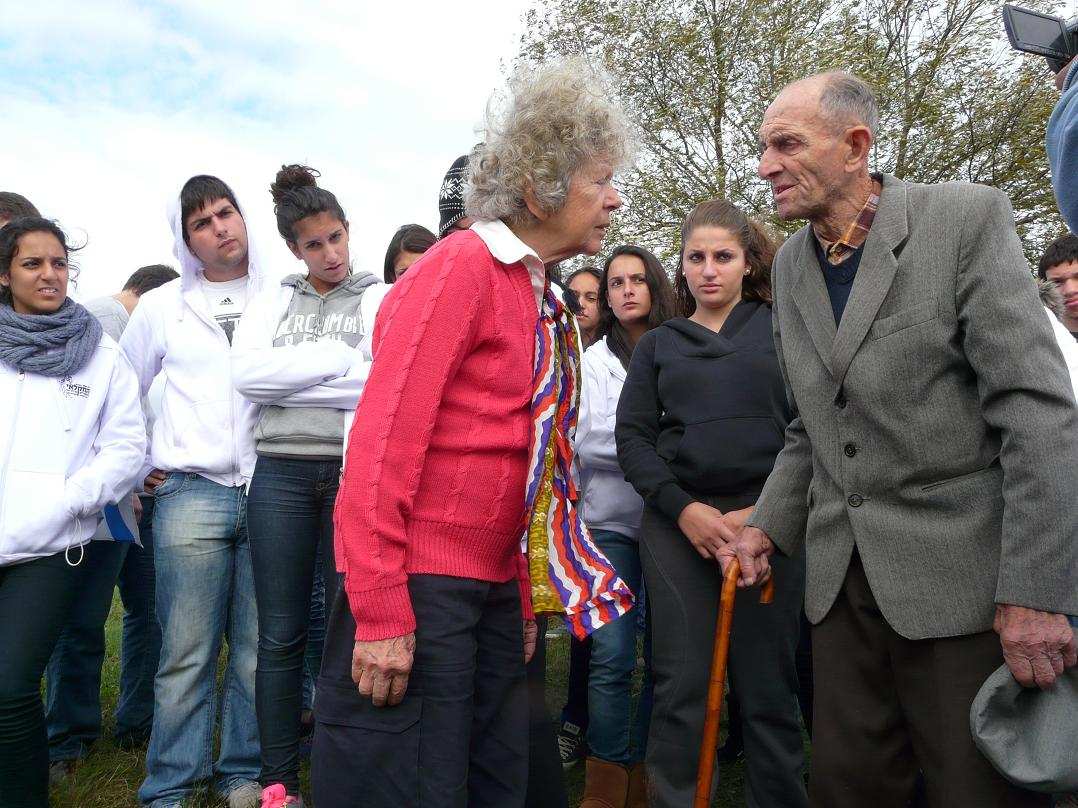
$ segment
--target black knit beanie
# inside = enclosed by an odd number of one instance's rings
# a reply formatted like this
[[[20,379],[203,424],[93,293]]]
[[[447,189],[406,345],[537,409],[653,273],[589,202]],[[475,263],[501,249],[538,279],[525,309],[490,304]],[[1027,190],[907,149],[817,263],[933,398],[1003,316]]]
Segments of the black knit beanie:
[[[464,192],[469,159],[469,155],[465,154],[455,160],[443,179],[439,195],[439,238],[444,237],[450,229],[465,216],[464,203]]]

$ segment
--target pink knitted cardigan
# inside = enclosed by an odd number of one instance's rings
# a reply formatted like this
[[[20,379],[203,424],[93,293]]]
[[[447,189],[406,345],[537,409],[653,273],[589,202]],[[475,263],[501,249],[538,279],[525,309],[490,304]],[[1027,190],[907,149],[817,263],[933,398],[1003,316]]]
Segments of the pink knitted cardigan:
[[[495,260],[479,235],[467,230],[439,242],[396,283],[381,306],[373,334],[375,360],[352,426],[335,513],[335,553],[357,629],[356,640],[383,639],[407,634],[416,628],[406,580],[409,574],[438,574],[498,582],[520,580],[524,616],[532,616],[525,559],[520,550],[531,425],[530,402],[537,309],[528,271],[522,263],[504,264]]]

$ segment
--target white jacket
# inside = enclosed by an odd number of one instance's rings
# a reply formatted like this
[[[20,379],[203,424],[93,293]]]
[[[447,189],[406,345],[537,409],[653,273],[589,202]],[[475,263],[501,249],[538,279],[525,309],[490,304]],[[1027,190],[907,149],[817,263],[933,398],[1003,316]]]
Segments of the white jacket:
[[[582,386],[580,412],[576,436],[576,459],[579,468],[583,519],[589,529],[613,531],[632,538],[638,535],[644,501],[627,481],[618,463],[614,433],[617,407],[626,374],[620,362],[609,349],[604,338],[585,350],[582,365]]]
[[[1052,324],[1055,336],[1068,368],[1071,382],[1076,401],[1078,401],[1078,343],[1067,329],[1050,310],[1045,309]]]
[[[255,462],[251,408],[235,389],[231,375],[230,344],[225,333],[212,316],[199,282],[202,266],[183,240],[179,202],[170,204],[169,216],[175,238],[174,251],[181,265],[181,277],[142,295],[119,342],[138,378],[141,394],[145,395],[158,373],[163,373],[161,408],[153,424],[149,455],[143,467],[143,477],[152,469],[197,473],[223,486],[247,485]],[[248,228],[249,276],[247,294],[248,304],[262,289],[264,272]]]
[[[17,371],[0,363],[0,411],[5,414],[0,440],[0,567],[48,556],[85,544],[94,535],[103,507],[130,496],[145,455],[146,436],[137,381],[126,358],[112,339],[105,334],[88,363],[75,375],[61,379]]]
[[[294,294],[293,287],[279,285],[265,290],[249,303],[235,330],[231,354],[233,384],[246,401],[247,417],[252,426],[257,423],[259,409],[263,404],[290,407],[321,407],[345,410],[344,434],[346,443],[358,401],[368,377],[372,359],[371,339],[375,320],[381,302],[392,286],[379,282],[365,291],[360,301],[360,327],[363,337],[355,349],[338,340],[304,341],[294,345],[274,347],[273,340]]]

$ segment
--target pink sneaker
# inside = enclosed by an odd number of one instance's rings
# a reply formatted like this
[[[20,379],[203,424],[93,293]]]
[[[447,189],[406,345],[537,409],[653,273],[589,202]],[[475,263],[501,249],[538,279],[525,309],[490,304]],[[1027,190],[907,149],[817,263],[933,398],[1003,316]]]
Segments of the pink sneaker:
[[[294,808],[303,808],[303,802],[302,797],[288,796],[285,788],[283,784],[277,783],[263,789],[261,796],[261,804],[260,808],[285,808],[285,806],[294,806]]]

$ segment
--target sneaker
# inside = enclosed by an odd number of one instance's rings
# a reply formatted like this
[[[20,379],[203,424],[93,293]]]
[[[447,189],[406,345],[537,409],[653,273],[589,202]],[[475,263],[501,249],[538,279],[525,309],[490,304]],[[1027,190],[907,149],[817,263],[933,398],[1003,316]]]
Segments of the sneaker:
[[[304,805],[302,796],[287,796],[284,784],[276,783],[263,789],[261,793],[261,804],[260,808],[284,808],[289,805],[295,808],[303,808]]]
[[[227,801],[229,808],[260,808],[262,790],[258,783],[248,781],[230,790],[227,795]]]
[[[580,726],[568,721],[563,721],[557,735],[557,744],[563,769],[569,769],[585,758],[586,754],[586,744],[584,734]]]
[[[66,782],[73,772],[77,763],[73,760],[57,760],[49,764],[48,777],[50,787],[60,785]]]

